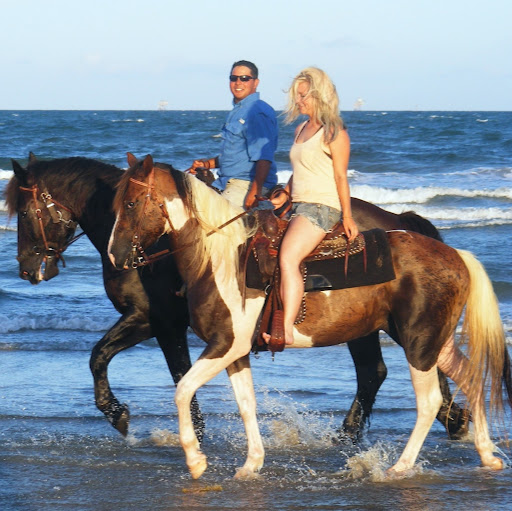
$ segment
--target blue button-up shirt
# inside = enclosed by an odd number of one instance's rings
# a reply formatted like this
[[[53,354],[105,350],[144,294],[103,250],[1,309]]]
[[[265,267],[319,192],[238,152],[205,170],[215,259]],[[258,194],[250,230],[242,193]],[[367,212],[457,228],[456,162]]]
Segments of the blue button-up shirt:
[[[267,177],[264,186],[270,188],[277,184],[277,171],[274,159],[274,154],[277,148],[278,134],[276,115],[272,107],[265,102],[259,99],[259,93],[255,92],[234,105],[233,110],[229,113],[226,121],[222,129],[222,145],[219,157],[219,166],[218,179],[212,184],[223,191],[229,179],[233,178],[251,181],[255,178],[255,168],[257,160],[267,160],[272,163]]]

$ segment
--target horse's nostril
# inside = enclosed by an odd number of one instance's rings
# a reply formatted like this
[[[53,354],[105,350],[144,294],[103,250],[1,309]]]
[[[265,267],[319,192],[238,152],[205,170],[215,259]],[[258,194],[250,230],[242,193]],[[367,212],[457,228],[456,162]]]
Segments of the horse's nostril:
[[[23,276],[27,276],[30,274],[26,271],[23,271],[22,274]]]

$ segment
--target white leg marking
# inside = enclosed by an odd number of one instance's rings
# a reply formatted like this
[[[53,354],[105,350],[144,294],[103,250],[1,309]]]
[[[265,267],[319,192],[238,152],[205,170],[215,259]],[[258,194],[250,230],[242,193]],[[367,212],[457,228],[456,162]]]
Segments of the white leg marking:
[[[412,468],[420,451],[425,439],[440,408],[442,403],[442,396],[440,390],[436,365],[426,372],[420,371],[414,368],[409,363],[412,383],[416,394],[417,410],[417,420],[409,440],[402,454],[397,462],[389,471],[391,473],[402,473]]]

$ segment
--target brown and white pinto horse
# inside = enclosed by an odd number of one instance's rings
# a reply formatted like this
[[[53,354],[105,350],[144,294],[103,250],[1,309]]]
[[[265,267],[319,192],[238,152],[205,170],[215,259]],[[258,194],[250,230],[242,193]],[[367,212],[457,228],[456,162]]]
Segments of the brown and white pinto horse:
[[[493,454],[494,447],[489,435],[485,409],[485,388],[490,384],[490,408],[498,417],[503,410],[504,390],[512,407],[512,382],[502,323],[492,285],[481,264],[468,252],[456,250],[440,242],[412,232],[396,231],[388,233],[396,279],[385,284],[335,291],[306,293],[307,318],[294,330],[294,348],[322,347],[349,341],[382,329],[404,348],[417,401],[417,421],[403,453],[390,472],[402,473],[413,466],[442,402],[437,371],[438,367],[460,387],[467,397],[473,414],[475,444],[484,466],[496,469],[503,468],[503,461]],[[247,288],[244,303],[238,262],[241,250],[252,232],[242,218],[218,229],[241,211],[196,178],[177,171],[163,171],[154,167],[150,155],[129,169],[119,184],[114,203],[116,220],[109,244],[109,256],[113,264],[122,269],[130,261],[134,249],[151,245],[164,233],[170,233],[179,271],[186,283],[191,325],[208,346],[177,386],[175,398],[178,409],[180,439],[189,469],[194,479],[200,477],[208,465],[195,435],[190,412],[190,400],[199,388],[225,369],[230,378],[248,438],[248,457],[236,476],[249,476],[263,466],[264,452],[256,417],[256,405],[249,359],[252,335],[265,299],[263,292]],[[468,357],[463,355],[452,336],[465,306],[464,329],[468,344]]]

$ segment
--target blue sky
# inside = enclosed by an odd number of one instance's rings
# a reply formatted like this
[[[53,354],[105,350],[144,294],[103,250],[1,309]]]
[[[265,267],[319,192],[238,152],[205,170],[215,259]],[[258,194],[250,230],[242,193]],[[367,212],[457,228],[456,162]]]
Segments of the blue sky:
[[[321,67],[331,75],[339,91],[342,110],[352,109],[358,98],[363,98],[365,110],[512,110],[512,2],[508,0],[299,0],[292,1],[266,0],[247,2],[225,0],[0,0],[1,25],[0,32],[0,61],[3,72],[0,82],[0,109],[156,109],[160,100],[167,100],[169,109],[229,109],[231,105],[227,79],[231,63],[242,58],[254,61],[260,69],[262,97],[279,110],[285,105],[285,90],[297,72],[310,65]]]

